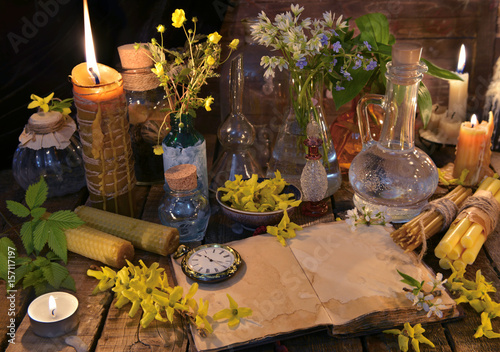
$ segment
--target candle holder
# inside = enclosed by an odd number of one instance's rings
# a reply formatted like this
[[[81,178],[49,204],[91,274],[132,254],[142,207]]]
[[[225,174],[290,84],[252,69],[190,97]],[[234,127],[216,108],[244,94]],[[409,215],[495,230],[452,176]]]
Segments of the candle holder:
[[[66,292],[52,292],[40,296],[31,303],[28,308],[28,314],[30,319],[30,323],[34,333],[41,337],[47,337],[51,338],[63,335],[71,331],[76,328],[79,322],[77,311],[79,303],[76,297]],[[50,307],[49,300],[52,295],[56,304],[55,308]]]
[[[85,166],[87,185],[92,206],[98,208],[119,214],[133,217],[136,212],[133,191],[136,182],[134,168],[134,164],[127,117],[127,106],[122,77],[118,72],[102,64],[98,64],[100,72],[109,78],[106,81],[111,83],[92,84],[86,69],[86,64],[82,63],[74,68],[72,74],[74,101],[77,111],[77,119],[79,126],[79,132],[83,148],[83,157]],[[80,80],[81,76],[88,80]]]

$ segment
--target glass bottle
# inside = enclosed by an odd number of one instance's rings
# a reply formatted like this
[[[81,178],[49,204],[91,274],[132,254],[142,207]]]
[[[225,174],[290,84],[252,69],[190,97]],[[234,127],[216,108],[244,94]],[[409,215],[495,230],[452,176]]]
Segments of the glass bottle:
[[[174,118],[170,119],[171,129],[162,142],[163,154],[163,165],[165,171],[174,166],[181,164],[192,164],[196,166],[198,178],[200,180],[203,194],[208,197],[208,182],[207,167],[206,142],[202,134],[194,128],[194,124],[193,117],[187,113],[178,118]]]
[[[261,167],[250,151],[250,148],[255,140],[255,131],[253,126],[246,118],[242,111],[244,81],[243,70],[243,59],[240,53],[231,62],[230,83],[230,96],[231,110],[225,121],[218,130],[218,138],[220,143],[224,149],[222,153],[214,163],[210,173],[210,191],[216,192],[219,187],[223,186],[227,180],[235,180],[235,175],[241,175],[245,178],[250,178],[254,173],[263,178],[264,175]]]
[[[353,159],[349,172],[349,179],[355,193],[354,202],[358,210],[364,206],[379,207],[387,207],[386,212],[394,222],[405,222],[416,216],[427,203],[428,198],[434,193],[438,183],[438,174],[436,166],[429,156],[415,146],[414,137],[416,105],[419,84],[427,68],[419,59],[422,48],[409,44],[395,44],[392,50],[392,61],[387,64],[387,85],[385,97],[371,94],[362,97],[358,105],[359,125],[363,143],[363,150]],[[374,141],[371,137],[366,111],[368,104],[381,104],[386,112],[379,141]]]
[[[327,174],[322,162],[322,155],[318,152],[323,143],[317,122],[313,120],[307,125],[307,135],[308,137],[304,143],[308,149],[308,153],[305,157],[306,163],[302,172],[300,180],[302,189],[303,200],[300,205],[301,212],[305,215],[315,217],[324,216],[328,210],[328,203],[324,200],[328,186]]]
[[[187,164],[181,164],[168,169],[165,173],[166,182],[164,188],[166,192],[158,208],[160,221],[164,225],[177,228],[180,236],[180,242],[186,242],[201,241],[204,237],[210,215],[210,208],[208,200],[201,190],[201,184],[197,179],[197,169],[195,165]]]
[[[322,161],[327,173],[328,185],[326,196],[332,196],[341,186],[341,176],[336,153],[326,121],[323,106],[323,98],[324,88],[323,79],[324,74],[320,71],[290,69],[290,109],[281,126],[275,143],[267,172],[267,177],[272,177],[278,169],[284,179],[300,189],[300,177],[306,162],[305,156],[307,151],[303,143],[307,137],[306,130],[308,122],[313,119],[317,122],[320,132],[319,134],[323,142],[321,150],[322,154]]]
[[[21,142],[15,152],[12,165],[13,175],[16,181],[23,189],[27,189],[30,185],[39,181],[42,175],[48,186],[48,197],[61,196],[77,192],[86,185],[81,144],[74,132],[76,131],[76,123],[68,116],[64,116],[58,112],[39,112],[31,116],[19,139]]]

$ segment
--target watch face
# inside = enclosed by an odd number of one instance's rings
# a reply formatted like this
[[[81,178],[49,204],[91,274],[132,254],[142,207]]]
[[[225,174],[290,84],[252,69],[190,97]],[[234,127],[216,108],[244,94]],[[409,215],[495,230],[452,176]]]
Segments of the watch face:
[[[221,281],[230,277],[235,274],[242,262],[238,253],[230,247],[224,245],[214,244],[202,245],[189,252],[183,259],[182,268],[185,274],[195,280],[206,282],[214,282]]]

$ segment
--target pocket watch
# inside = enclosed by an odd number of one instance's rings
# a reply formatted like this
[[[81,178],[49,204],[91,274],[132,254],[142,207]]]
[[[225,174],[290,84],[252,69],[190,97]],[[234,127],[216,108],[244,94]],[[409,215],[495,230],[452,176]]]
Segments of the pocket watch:
[[[236,250],[229,246],[221,244],[207,244],[191,249],[182,244],[173,255],[174,259],[183,258],[181,264],[182,270],[186,276],[196,281],[207,283],[219,282],[227,279],[235,275],[240,268],[243,262],[240,255]]]

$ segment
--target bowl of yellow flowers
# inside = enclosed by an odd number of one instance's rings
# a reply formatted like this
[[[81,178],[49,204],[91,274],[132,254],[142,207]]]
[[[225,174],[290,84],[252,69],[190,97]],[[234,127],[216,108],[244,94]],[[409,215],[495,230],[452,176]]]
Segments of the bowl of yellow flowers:
[[[216,199],[222,209],[223,214],[233,220],[240,223],[247,228],[254,229],[260,226],[267,226],[274,225],[280,222],[285,211],[291,216],[296,207],[300,204],[302,196],[301,191],[296,187],[286,182],[277,170],[274,178],[260,178],[255,174],[249,179],[243,179],[241,175],[236,175],[234,181],[226,181],[223,187],[219,187],[216,194]]]

